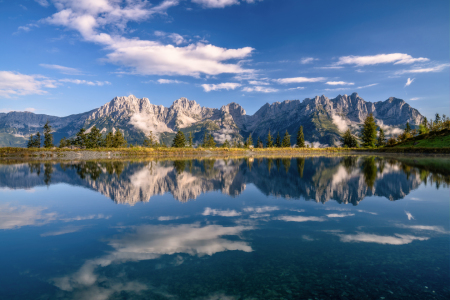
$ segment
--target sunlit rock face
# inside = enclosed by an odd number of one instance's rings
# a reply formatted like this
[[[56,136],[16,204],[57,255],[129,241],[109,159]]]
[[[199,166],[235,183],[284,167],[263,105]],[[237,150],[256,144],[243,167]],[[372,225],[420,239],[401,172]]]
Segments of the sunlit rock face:
[[[264,194],[287,198],[310,200],[320,203],[334,200],[340,203],[356,205],[367,196],[378,196],[393,200],[402,199],[421,184],[425,177],[417,169],[408,167],[398,162],[374,157],[309,157],[311,158],[279,159],[269,159],[265,158],[255,159],[219,160],[185,160],[157,162],[153,161],[136,163],[124,162],[86,162],[71,164],[36,163],[12,165],[0,165],[0,189],[32,189],[32,187],[62,183],[85,187],[96,191],[120,204],[134,205],[139,202],[148,202],[155,195],[170,193],[177,200],[183,202],[195,199],[202,194],[213,191],[219,191],[232,197],[237,196],[244,192],[248,184],[253,184]]]
[[[116,97],[101,107],[85,113],[68,116],[63,118],[27,112],[0,113],[0,129],[6,133],[0,140],[0,146],[25,146],[29,134],[37,132],[48,119],[54,130],[55,141],[59,141],[63,136],[72,138],[82,126],[89,131],[95,124],[103,133],[111,131],[121,130],[130,143],[142,143],[150,131],[163,143],[170,144],[175,134],[179,130],[193,134],[196,144],[201,141],[205,132],[210,132],[220,145],[225,141],[242,140],[252,134],[253,138],[265,138],[269,131],[283,135],[286,130],[294,137],[300,125],[304,127],[305,139],[310,142],[316,142],[322,146],[339,144],[340,136],[345,130],[350,129],[355,132],[359,131],[359,126],[369,113],[373,114],[379,126],[385,129],[387,134],[399,132],[408,121],[413,126],[422,123],[423,116],[403,100],[392,97],[384,101],[367,102],[354,92],[352,95],[339,95],[331,100],[323,95],[301,100],[289,100],[263,105],[254,115],[247,115],[245,110],[238,104],[233,102],[223,106],[219,109],[200,106],[196,101],[183,98],[177,100],[169,107],[152,104],[148,98],[138,98],[133,95],[122,97]]]

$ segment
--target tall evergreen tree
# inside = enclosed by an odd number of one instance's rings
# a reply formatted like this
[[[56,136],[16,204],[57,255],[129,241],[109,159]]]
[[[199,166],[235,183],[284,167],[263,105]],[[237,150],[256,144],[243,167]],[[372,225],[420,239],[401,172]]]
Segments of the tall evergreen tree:
[[[33,134],[31,134],[27,143],[27,148],[32,148],[34,145],[34,141],[35,139]]]
[[[125,147],[127,146],[127,142],[122,133],[121,130],[117,130],[114,135],[113,140],[112,147],[115,148],[120,148]]]
[[[281,138],[279,132],[277,132],[277,135],[275,145],[277,147],[281,147],[282,145]]]
[[[256,144],[256,148],[262,148],[262,144],[259,136],[258,136]]]
[[[188,140],[188,144],[189,148],[193,148],[193,137],[192,132],[189,132]]]
[[[102,144],[102,136],[100,130],[94,125],[86,136],[86,148],[99,148]]]
[[[203,147],[207,147],[208,141],[208,134],[205,130],[205,132],[202,144],[200,145]]]
[[[305,147],[305,143],[303,130],[303,126],[300,126],[297,134],[297,144],[296,142],[297,147],[303,148]]]
[[[77,133],[74,141],[73,142],[74,145],[81,147],[86,146],[87,139],[86,132],[85,134],[86,130],[83,128],[81,128],[78,133]]]
[[[36,148],[40,148],[41,146],[41,136],[39,132],[37,132],[34,140],[33,147]]]
[[[59,148],[62,148],[70,146],[70,142],[67,138],[66,140],[66,137],[64,137],[60,140],[59,144]]]
[[[213,137],[212,134],[210,134],[207,140],[207,147],[213,148],[216,147],[216,142],[215,142]]]
[[[184,135],[182,131],[180,129],[175,136],[174,141],[173,139],[172,147],[179,148],[184,148],[186,144],[186,140]]]
[[[253,142],[252,135],[251,132],[246,142],[247,146],[248,147],[253,146]]]
[[[230,148],[230,144],[228,140],[226,139],[223,145],[221,146],[224,148]]]
[[[372,113],[371,113],[365,118],[363,128],[361,134],[361,138],[363,142],[363,146],[366,147],[375,147],[376,141],[376,134],[377,126],[375,122],[375,120]]]
[[[103,146],[107,148],[111,148],[113,146],[114,138],[113,134],[110,130],[106,136],[104,140]]]
[[[291,146],[290,137],[290,136],[287,130],[286,131],[282,141],[282,147],[285,147],[286,148]]]
[[[405,128],[405,133],[409,133],[408,134],[411,132],[411,128],[409,122],[407,122]]]
[[[342,140],[342,146],[345,147],[354,148],[358,146],[356,137],[352,135],[350,129],[347,129],[342,137],[341,142]]]
[[[154,132],[150,131],[148,136],[144,139],[143,146],[146,147],[158,147],[158,142],[156,136],[152,133]]]
[[[44,130],[44,146],[45,148],[49,148],[53,147],[53,136],[51,133],[52,128],[50,125],[48,119],[43,128]]]
[[[269,148],[273,147],[273,137],[271,136],[270,129],[267,136],[267,138],[266,147]]]
[[[378,137],[377,142],[377,146],[380,147],[385,145],[386,144],[386,140],[384,132],[382,128],[380,128]]]

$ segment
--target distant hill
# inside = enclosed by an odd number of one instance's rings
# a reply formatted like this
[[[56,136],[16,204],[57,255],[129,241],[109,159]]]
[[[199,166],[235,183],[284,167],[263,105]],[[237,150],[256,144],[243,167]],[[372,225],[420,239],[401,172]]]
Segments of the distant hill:
[[[151,104],[148,98],[139,99],[132,95],[125,97],[116,97],[101,107],[85,113],[61,117],[23,112],[0,113],[0,146],[25,146],[29,135],[39,131],[48,119],[55,130],[54,135],[56,143],[63,137],[73,137],[81,127],[88,129],[95,125],[104,133],[111,131],[121,130],[130,143],[141,144],[151,129],[163,143],[170,144],[177,130],[181,130],[185,133],[193,132],[195,142],[200,142],[206,130],[210,132],[219,144],[227,140],[245,140],[251,133],[254,141],[259,137],[264,140],[270,130],[274,137],[278,132],[282,137],[287,129],[291,137],[291,143],[294,144],[296,133],[301,124],[304,128],[305,139],[316,146],[335,145],[339,144],[341,134],[348,128],[357,133],[364,119],[369,113],[373,113],[378,125],[388,133],[399,133],[407,122],[414,126],[422,122],[423,116],[403,100],[392,97],[386,100],[372,103],[362,99],[356,92],[351,95],[340,95],[332,99],[322,96],[301,100],[289,100],[264,105],[253,115],[247,115],[244,109],[238,104],[233,102],[218,109],[203,107],[194,101],[183,98],[178,99],[169,107]]]

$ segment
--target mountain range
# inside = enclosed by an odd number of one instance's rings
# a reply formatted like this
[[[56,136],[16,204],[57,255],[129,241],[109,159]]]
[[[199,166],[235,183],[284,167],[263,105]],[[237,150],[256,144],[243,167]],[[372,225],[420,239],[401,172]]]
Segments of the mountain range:
[[[287,129],[291,137],[291,144],[294,144],[296,133],[302,124],[306,141],[315,146],[338,145],[342,134],[348,128],[357,135],[364,118],[372,112],[378,125],[386,131],[387,135],[400,133],[408,121],[413,128],[422,122],[423,116],[402,99],[391,97],[385,101],[367,102],[356,93],[349,95],[339,95],[331,100],[323,95],[301,100],[289,100],[263,105],[254,115],[247,115],[243,107],[234,102],[223,106],[219,109],[200,106],[196,101],[183,98],[177,100],[169,107],[151,104],[148,98],[137,98],[132,95],[125,97],[116,97],[101,107],[84,113],[61,117],[25,112],[0,113],[0,146],[25,146],[29,136],[41,130],[47,119],[53,128],[56,144],[63,137],[71,138],[83,127],[89,131],[94,125],[104,133],[111,131],[121,130],[130,144],[141,144],[151,130],[162,142],[170,145],[175,134],[179,129],[185,133],[192,132],[195,143],[199,143],[203,138],[205,132],[211,133],[218,144],[228,141],[239,140],[243,142],[251,133],[254,141],[259,137],[264,140],[269,131],[274,137],[278,132],[282,137]]]

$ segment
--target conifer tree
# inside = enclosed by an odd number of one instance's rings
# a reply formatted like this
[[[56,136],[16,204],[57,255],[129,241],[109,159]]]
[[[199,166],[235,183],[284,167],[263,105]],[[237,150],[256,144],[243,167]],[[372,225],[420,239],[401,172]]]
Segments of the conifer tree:
[[[157,142],[157,137],[154,135],[152,131],[150,131],[148,136],[144,139],[143,146],[146,147],[158,147],[159,145],[158,140]]]
[[[273,147],[273,139],[270,133],[270,129],[267,136],[267,138],[266,147],[268,148]]]
[[[355,136],[353,136],[350,130],[351,129],[347,129],[347,130],[342,137],[342,146],[345,147],[353,148],[358,146],[357,144],[357,140]]]
[[[223,145],[221,146],[224,148],[230,148],[230,144],[228,140],[226,139]]]
[[[63,148],[68,146],[70,145],[70,141],[67,139],[65,138],[67,137],[63,137],[60,141],[59,144],[59,148]]]
[[[36,148],[40,148],[41,146],[41,136],[39,132],[37,132],[34,140],[33,147]]]
[[[377,141],[377,145],[378,147],[383,146],[386,144],[386,140],[384,132],[382,128],[380,128],[378,137]]]
[[[282,145],[281,138],[279,132],[277,132],[277,135],[275,145],[277,147],[281,147]]]
[[[32,148],[34,145],[34,136],[35,135],[31,134],[27,143],[27,148]]]
[[[248,147],[253,146],[253,143],[252,134],[250,134],[246,142],[246,146]]]
[[[363,128],[361,134],[361,138],[363,142],[363,146],[366,147],[374,147],[376,142],[376,134],[377,126],[375,122],[375,120],[372,113],[371,113],[365,118]]]
[[[184,135],[182,131],[180,129],[175,136],[174,141],[173,139],[172,147],[179,148],[184,148],[186,144],[186,140]]]
[[[290,140],[290,136],[287,130],[286,131],[282,141],[282,147],[285,147],[286,148],[291,146]]]
[[[102,142],[102,136],[100,130],[94,125],[86,136],[86,148],[97,148],[101,146]]]
[[[201,147],[207,147],[208,139],[208,134],[205,130],[205,132],[202,144],[201,143]]]
[[[114,135],[113,140],[112,146],[113,148],[117,148],[126,147],[127,146],[127,142],[124,137],[121,131],[119,130],[117,130]]]
[[[303,148],[305,147],[305,143],[303,130],[303,126],[300,126],[297,134],[297,147]]]
[[[104,144],[103,142],[104,147],[109,148],[111,148],[113,144],[114,137],[112,132],[110,130],[106,136],[104,140]]]
[[[81,128],[78,133],[77,133],[74,141],[73,142],[74,145],[81,147],[86,146],[87,137],[86,136],[85,131],[87,131],[83,128]]]
[[[188,140],[188,144],[189,148],[193,148],[193,137],[192,132],[189,132]]]
[[[51,133],[51,128],[48,119],[43,128],[44,130],[44,146],[45,148],[49,148],[53,147],[53,136]]]
[[[212,134],[210,134],[207,140],[207,147],[213,148],[216,147],[216,142],[215,142],[213,137]]]
[[[406,125],[405,129],[405,133],[409,134],[411,132],[411,128],[409,122],[407,122]]]
[[[258,136],[256,144],[256,148],[262,148],[261,145],[262,144],[259,136]]]

